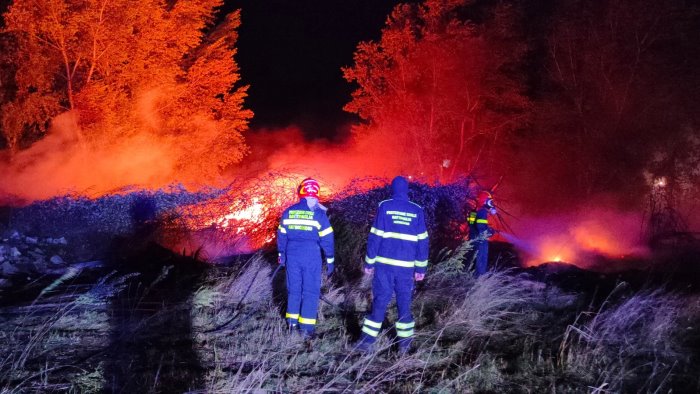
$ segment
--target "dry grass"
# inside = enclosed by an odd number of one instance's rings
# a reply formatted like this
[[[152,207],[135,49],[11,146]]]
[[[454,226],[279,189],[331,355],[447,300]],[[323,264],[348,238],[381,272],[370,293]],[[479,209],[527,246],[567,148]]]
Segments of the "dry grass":
[[[391,324],[396,321],[395,307],[391,305],[374,353],[364,355],[353,351],[363,316],[371,303],[371,278],[362,275],[362,262],[370,220],[378,203],[389,195],[388,187],[350,189],[330,203],[331,221],[335,230],[337,269],[333,279],[323,281],[325,302],[319,305],[318,337],[311,344],[285,331],[283,269],[271,280],[275,264],[258,254],[229,268],[210,268],[203,280],[198,276],[181,287],[172,279],[182,272],[177,256],[165,256],[162,271],[148,272],[150,284],[132,283],[123,296],[106,303],[127,284],[127,278],[112,276],[92,286],[71,287],[80,274],[73,271],[47,285],[33,304],[0,309],[0,392],[103,391],[200,392],[390,392],[394,393],[511,392],[699,392],[700,307],[696,298],[655,289],[638,292],[622,285],[601,304],[583,302],[586,295],[568,292],[552,283],[537,282],[513,271],[493,272],[474,281],[471,262],[465,260],[472,243],[461,241],[460,224],[474,189],[467,183],[438,187],[412,183],[411,192],[426,211],[432,249],[449,248],[433,254],[427,280],[417,286],[412,309],[417,323],[413,354],[398,356]],[[244,179],[225,190],[193,195],[181,191],[101,199],[98,203],[67,198],[27,208],[16,218],[28,228],[54,222],[56,233],[78,229],[87,233],[130,234],[139,226],[131,210],[140,203],[153,209],[154,219],[167,223],[157,235],[162,244],[177,245],[197,257],[212,257],[245,246],[251,239],[254,246],[272,238],[284,200],[260,201],[258,191],[269,190],[273,177],[251,186]],[[221,216],[261,205],[274,207],[261,212],[262,223],[249,235],[235,218],[221,223]],[[284,195],[289,185],[282,183],[272,196]],[[182,242],[190,236],[193,227],[199,230],[190,245]],[[238,190],[251,190],[242,197]]]
[[[498,374],[495,360],[484,352],[484,346],[493,335],[515,337],[533,334],[533,314],[528,305],[537,302],[539,296],[535,291],[520,288],[518,278],[507,272],[490,274],[477,281],[465,280],[465,276],[449,274],[459,292],[447,293],[436,299],[432,288],[427,288],[416,296],[416,317],[420,327],[415,342],[415,353],[400,357],[394,350],[391,331],[385,329],[380,336],[374,353],[367,355],[353,352],[342,310],[325,305],[320,308],[319,337],[310,348],[299,338],[286,332],[279,305],[269,304],[260,307],[254,318],[244,321],[231,330],[225,329],[215,333],[200,332],[197,336],[201,359],[208,370],[206,391],[225,392],[234,388],[239,391],[269,390],[287,392],[313,390],[335,392],[383,392],[387,391],[418,392],[428,389],[463,389],[469,385],[486,389],[494,387],[504,378]],[[367,307],[368,278],[364,278],[356,288],[337,287],[328,289],[325,298],[338,306]],[[424,315],[434,313],[433,304],[443,303],[440,315],[427,319]],[[221,314],[214,306],[210,312],[199,310],[200,318]],[[353,320],[359,325],[362,315],[358,313]],[[388,319],[396,320],[392,311]],[[255,308],[252,301],[246,307]],[[240,277],[251,277],[243,272]],[[248,270],[257,269],[252,264]],[[447,279],[439,280],[444,285]]]
[[[167,322],[185,313],[192,330],[168,339],[172,343],[191,341],[200,376],[189,384],[189,391],[207,393],[256,392],[397,392],[401,393],[504,392],[664,392],[698,386],[698,378],[690,373],[697,364],[687,338],[688,331],[700,318],[698,299],[653,289],[637,292],[622,285],[596,310],[577,314],[570,295],[554,298],[566,301],[566,305],[553,305],[553,289],[509,271],[491,273],[475,281],[469,273],[440,265],[459,264],[460,252],[447,254],[433,269],[430,280],[419,288],[413,301],[417,327],[413,354],[398,355],[390,326],[396,317],[392,307],[374,353],[355,353],[353,339],[364,315],[355,312],[369,307],[369,277],[350,284],[341,278],[324,282],[324,297],[336,306],[322,303],[319,312],[318,337],[311,343],[287,332],[283,317],[284,301],[273,297],[272,264],[258,254],[234,268],[211,269],[196,291],[181,306],[173,305],[130,327],[134,330],[160,330],[158,321]],[[52,391],[97,392],[111,388],[107,353],[84,361],[84,354],[106,348],[105,333],[113,328],[105,312],[104,301],[123,288],[126,278],[111,276],[80,294],[59,293],[65,284],[55,285],[49,293],[64,300],[52,314],[38,308],[43,298],[1,322],[5,353],[0,360],[3,392]],[[169,391],[168,363],[162,360],[151,367],[150,376],[141,380],[152,391]],[[144,292],[157,286],[158,278]],[[164,349],[152,348],[156,355]]]
[[[531,306],[540,302],[541,296],[537,291],[522,286],[522,279],[508,272],[494,272],[486,275],[473,282],[472,286],[467,290],[463,300],[454,307],[444,323],[444,329],[459,332],[466,337],[486,337],[494,335],[521,336],[535,334],[530,327],[532,314]]]
[[[655,289],[624,295],[616,303],[609,299],[595,312],[581,314],[575,322],[567,328],[560,352],[562,367],[572,373],[588,372],[591,376],[586,376],[594,390],[600,392],[634,391],[639,392],[664,392],[672,388],[673,373],[681,373],[690,362],[691,354],[686,346],[685,337],[692,328],[692,320],[697,317],[700,299],[671,293]],[[617,291],[625,286],[619,285]]]
[[[26,306],[5,308],[2,321],[3,353],[0,357],[0,388],[3,393],[15,393],[31,391],[48,391],[69,390],[83,391],[105,382],[98,377],[102,374],[101,366],[94,367],[88,364],[76,365],[77,360],[108,345],[105,339],[109,337],[110,326],[106,312],[108,300],[124,289],[125,283],[132,275],[117,276],[112,273],[97,281],[94,285],[82,289],[68,287],[58,294],[50,294],[59,287],[68,279],[65,275],[49,284],[34,302]],[[57,382],[55,376],[66,375],[77,380],[71,382]],[[74,272],[70,276],[78,276]]]
[[[225,270],[214,272],[206,284],[200,287],[193,295],[191,301],[192,309],[191,316],[194,328],[201,331],[216,330],[236,316],[240,315],[244,308],[258,307],[262,304],[267,303],[272,299],[271,271],[270,267],[259,254],[250,259],[236,272]]]
[[[245,303],[252,313],[232,330],[198,334],[199,353],[207,372],[205,392],[256,392],[260,390],[278,392],[316,391],[323,392],[518,392],[560,391],[577,392],[663,391],[688,377],[679,373],[692,365],[691,354],[679,335],[690,316],[698,316],[697,311],[682,313],[679,307],[689,299],[660,291],[629,292],[625,298],[615,301],[611,298],[594,314],[585,315],[567,325],[552,319],[546,308],[558,311],[574,307],[571,297],[511,272],[494,272],[476,280],[451,268],[433,272],[435,276],[417,294],[413,307],[418,325],[413,354],[400,357],[395,351],[391,330],[383,330],[373,354],[354,353],[343,309],[325,305],[320,308],[319,336],[311,346],[298,337],[287,334],[279,303]],[[329,287],[326,298],[342,307],[366,305],[367,279],[354,286]],[[566,305],[553,305],[552,293],[557,293]],[[443,261],[455,264],[453,253]],[[395,312],[389,312],[389,323],[395,320]],[[359,326],[362,315],[357,314],[354,320]],[[559,336],[550,335],[559,326]]]

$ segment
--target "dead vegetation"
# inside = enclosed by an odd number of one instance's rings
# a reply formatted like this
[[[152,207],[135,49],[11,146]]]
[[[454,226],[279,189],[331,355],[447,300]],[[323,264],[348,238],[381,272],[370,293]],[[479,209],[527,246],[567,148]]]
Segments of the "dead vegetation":
[[[392,340],[392,329],[383,330],[376,353],[364,354],[353,351],[363,311],[367,308],[368,282],[324,283],[325,302],[320,307],[318,337],[311,343],[288,333],[282,316],[284,301],[278,290],[285,270],[274,271],[263,255],[256,255],[230,268],[210,268],[189,293],[176,301],[154,306],[152,294],[174,274],[165,268],[147,285],[136,285],[141,277],[110,274],[90,286],[60,283],[28,305],[2,308],[3,355],[0,361],[2,392],[64,391],[93,392],[138,389],[155,392],[364,392],[692,392],[700,383],[693,371],[698,364],[692,341],[696,337],[700,306],[696,297],[667,292],[661,289],[636,291],[622,284],[603,302],[591,309],[577,301],[582,298],[512,271],[494,272],[476,281],[466,272],[448,269],[448,264],[459,264],[458,253],[449,255],[432,269],[430,280],[415,295],[414,310],[418,326],[413,353],[399,357]],[[113,359],[122,357],[117,366],[128,365],[133,376],[124,381]],[[389,313],[385,328],[397,317]],[[129,306],[117,314],[117,305]]]

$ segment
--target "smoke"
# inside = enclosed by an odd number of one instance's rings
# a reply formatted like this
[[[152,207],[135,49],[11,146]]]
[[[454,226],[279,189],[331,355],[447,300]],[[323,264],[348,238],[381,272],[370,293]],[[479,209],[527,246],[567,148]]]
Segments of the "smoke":
[[[649,252],[642,238],[642,231],[643,216],[641,212],[620,210],[612,206],[590,205],[583,205],[567,213],[533,216],[524,216],[511,224],[515,234],[506,234],[505,238],[516,246],[525,257],[525,263],[528,267],[548,262],[562,262],[574,264],[583,268],[591,268],[596,257],[615,259],[647,256]]]
[[[107,110],[98,117],[89,110],[65,112],[53,118],[47,134],[28,148],[19,152],[9,161],[0,161],[0,204],[20,205],[35,201],[68,194],[96,197],[128,188],[156,190],[172,184],[181,184],[192,190],[207,186],[224,186],[225,180],[220,177],[219,169],[235,162],[243,155],[245,148],[235,127],[227,123],[214,120],[206,113],[193,113],[180,117],[172,114],[172,96],[166,88],[153,88],[143,92],[131,103],[113,113]],[[81,114],[87,117],[85,129],[81,127]]]
[[[340,190],[354,179],[368,177],[384,177],[389,178],[399,174],[410,175],[410,169],[405,167],[401,152],[393,149],[394,144],[388,136],[374,135],[351,137],[347,140],[339,143],[326,140],[307,141],[303,132],[298,126],[290,126],[282,129],[263,129],[249,134],[246,139],[252,150],[244,165],[236,173],[280,171],[296,173],[303,177],[309,176],[316,177],[325,182],[330,189]]]
[[[12,162],[0,165],[0,200],[26,202],[71,193],[93,196],[114,192],[125,187],[152,189],[163,187],[174,182],[188,182],[176,164],[183,145],[172,139],[146,132],[100,145],[88,144],[80,139],[77,114],[69,112],[55,118],[46,137],[15,156]],[[646,256],[648,251],[642,238],[644,216],[643,207],[628,205],[624,197],[609,196],[584,203],[547,207],[549,199],[541,199],[545,204],[533,204],[517,188],[506,186],[496,193],[496,201],[510,195],[516,220],[508,221],[515,233],[502,233],[503,238],[517,247],[525,257],[526,264],[531,266],[553,261],[570,263],[589,269],[592,255],[616,259],[627,256]],[[282,129],[265,129],[249,132],[247,136],[250,152],[241,165],[226,174],[228,180],[256,177],[275,172],[300,180],[308,176],[317,177],[326,191],[340,191],[354,179],[366,177],[390,178],[396,175],[412,175],[400,150],[390,136],[378,134],[354,135],[344,141],[306,140],[300,126],[290,126]],[[145,104],[138,107],[144,111],[140,116],[156,129],[159,120]],[[222,252],[210,251],[211,256]],[[207,244],[196,239],[197,244]]]
[[[101,144],[91,144],[81,140],[78,133],[79,129],[77,115],[73,112],[67,112],[53,119],[47,135],[28,149],[19,152],[10,163],[0,163],[0,200],[23,202],[38,200],[72,193],[90,196],[97,196],[128,186],[154,188],[165,186],[174,179],[174,165],[169,144],[157,136],[148,133],[144,133]]]
[[[189,151],[200,148],[212,141],[196,141],[183,148],[183,140],[157,134],[163,123],[153,105],[159,93],[154,91],[140,98],[135,106],[135,117],[139,119],[140,130],[132,136],[86,142],[80,138],[81,133],[77,112],[67,112],[55,117],[46,136],[27,149],[19,152],[10,162],[0,163],[0,202],[20,204],[67,194],[76,194],[96,197],[128,187],[150,189],[157,189],[173,183],[182,183],[193,189],[204,182],[195,173],[177,167],[178,160]],[[354,179],[366,177],[392,177],[398,174],[412,175],[391,137],[377,133],[360,137],[351,137],[341,142],[325,140],[306,140],[300,126],[291,126],[281,129],[265,129],[249,132],[246,141],[250,146],[251,153],[225,177],[254,176],[272,171],[291,172],[301,175],[317,177],[325,183],[328,189],[340,190]],[[193,139],[216,133],[199,130],[201,126],[195,118],[191,123],[198,131]],[[221,179],[216,182],[212,180],[208,186],[219,186],[227,179]]]

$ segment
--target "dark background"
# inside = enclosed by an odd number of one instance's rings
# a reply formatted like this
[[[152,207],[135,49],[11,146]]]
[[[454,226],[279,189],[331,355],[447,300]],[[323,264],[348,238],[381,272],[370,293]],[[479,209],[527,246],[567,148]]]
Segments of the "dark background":
[[[355,120],[354,116],[341,110],[349,100],[353,86],[343,79],[341,67],[351,65],[354,50],[360,41],[378,39],[385,21],[394,6],[408,1],[385,0],[230,0],[225,2],[224,11],[241,9],[241,23],[237,59],[241,70],[242,82],[250,85],[246,106],[256,112],[251,124],[252,129],[285,127],[291,125],[299,126],[309,138],[338,138],[343,136],[349,122]]]

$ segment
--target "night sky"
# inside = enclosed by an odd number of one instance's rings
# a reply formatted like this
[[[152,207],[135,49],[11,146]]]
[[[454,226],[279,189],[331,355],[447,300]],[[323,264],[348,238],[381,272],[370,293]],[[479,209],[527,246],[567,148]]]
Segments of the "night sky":
[[[243,82],[250,85],[249,96],[245,105],[256,113],[251,125],[252,129],[285,127],[291,125],[300,126],[309,138],[343,136],[345,127],[356,117],[343,111],[342,107],[349,101],[353,87],[343,79],[340,67],[351,65],[353,53],[358,43],[363,40],[378,39],[386,18],[395,5],[407,1],[388,0],[228,0],[224,11],[240,8],[242,12],[242,22],[237,57]]]

